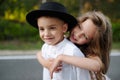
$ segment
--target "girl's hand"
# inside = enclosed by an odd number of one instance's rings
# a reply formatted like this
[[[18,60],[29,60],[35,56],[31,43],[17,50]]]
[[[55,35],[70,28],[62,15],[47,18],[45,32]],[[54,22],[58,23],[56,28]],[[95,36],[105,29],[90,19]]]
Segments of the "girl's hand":
[[[42,57],[42,54],[40,50],[36,55],[38,62],[43,66],[49,70],[51,65],[52,65],[52,64],[54,60],[55,59],[47,59],[47,60]]]
[[[54,61],[51,66],[49,70],[50,72],[51,80],[53,77],[53,72],[57,72],[61,71],[62,67],[62,62],[60,60],[60,56],[59,56],[55,59],[54,60]]]
[[[46,62],[44,66],[45,66],[49,71],[54,61],[55,60],[51,58],[49,59],[48,59],[44,62]]]
[[[53,72],[57,72],[56,73],[62,70],[62,61],[56,68]]]

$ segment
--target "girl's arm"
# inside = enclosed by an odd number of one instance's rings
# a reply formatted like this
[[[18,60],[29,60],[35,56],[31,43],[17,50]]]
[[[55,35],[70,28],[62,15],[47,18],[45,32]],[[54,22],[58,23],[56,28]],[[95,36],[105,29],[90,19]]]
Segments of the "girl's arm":
[[[49,70],[51,65],[53,61],[53,59],[47,59],[47,60],[42,57],[42,54],[40,50],[36,55],[37,57],[38,62],[43,66],[45,67]]]
[[[74,56],[64,55],[60,55],[59,57],[58,55],[58,60],[72,65],[82,68],[92,71],[96,72],[100,70],[102,67],[102,63],[99,57],[97,56],[95,56],[91,57],[93,56],[81,58],[81,57]]]
[[[97,56],[85,58],[83,58],[75,56],[63,55],[59,55],[54,61],[54,62],[51,67],[50,70],[51,76],[51,78],[54,71],[59,64],[60,62],[64,62],[68,64],[69,64],[82,68],[92,71],[96,72],[100,71],[100,70],[102,67],[102,63],[99,57]]]

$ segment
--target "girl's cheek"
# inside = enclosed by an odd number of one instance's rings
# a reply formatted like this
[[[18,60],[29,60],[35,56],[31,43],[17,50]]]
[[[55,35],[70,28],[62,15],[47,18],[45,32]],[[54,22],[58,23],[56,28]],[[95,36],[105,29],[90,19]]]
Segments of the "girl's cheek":
[[[88,42],[87,41],[83,39],[84,40],[81,40],[77,43],[80,45],[87,44]]]

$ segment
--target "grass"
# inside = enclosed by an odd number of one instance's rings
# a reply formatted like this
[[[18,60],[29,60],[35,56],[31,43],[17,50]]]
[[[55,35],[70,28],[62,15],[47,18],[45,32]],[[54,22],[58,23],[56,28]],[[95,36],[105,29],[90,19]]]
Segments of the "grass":
[[[36,41],[29,42],[31,41],[19,41],[15,40],[13,41],[0,41],[0,50],[36,50],[41,49],[41,47],[43,43],[44,42],[38,41],[34,42]],[[120,50],[120,42],[117,42],[112,44],[112,49],[115,49]]]
[[[112,49],[115,49],[120,50],[120,42],[114,42],[112,45]]]
[[[22,41],[0,41],[0,50],[36,50],[41,49],[41,47],[43,43],[43,42],[38,41],[36,42]]]

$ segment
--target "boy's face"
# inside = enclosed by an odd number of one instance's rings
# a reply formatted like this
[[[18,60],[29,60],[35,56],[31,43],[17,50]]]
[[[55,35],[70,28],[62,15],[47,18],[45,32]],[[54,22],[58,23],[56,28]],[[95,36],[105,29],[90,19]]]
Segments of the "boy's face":
[[[46,43],[50,45],[55,45],[64,39],[64,34],[67,30],[67,24],[66,24],[61,20],[56,18],[50,17],[46,17],[45,16],[38,18],[37,23],[38,23],[39,33],[39,34],[42,40]]]

